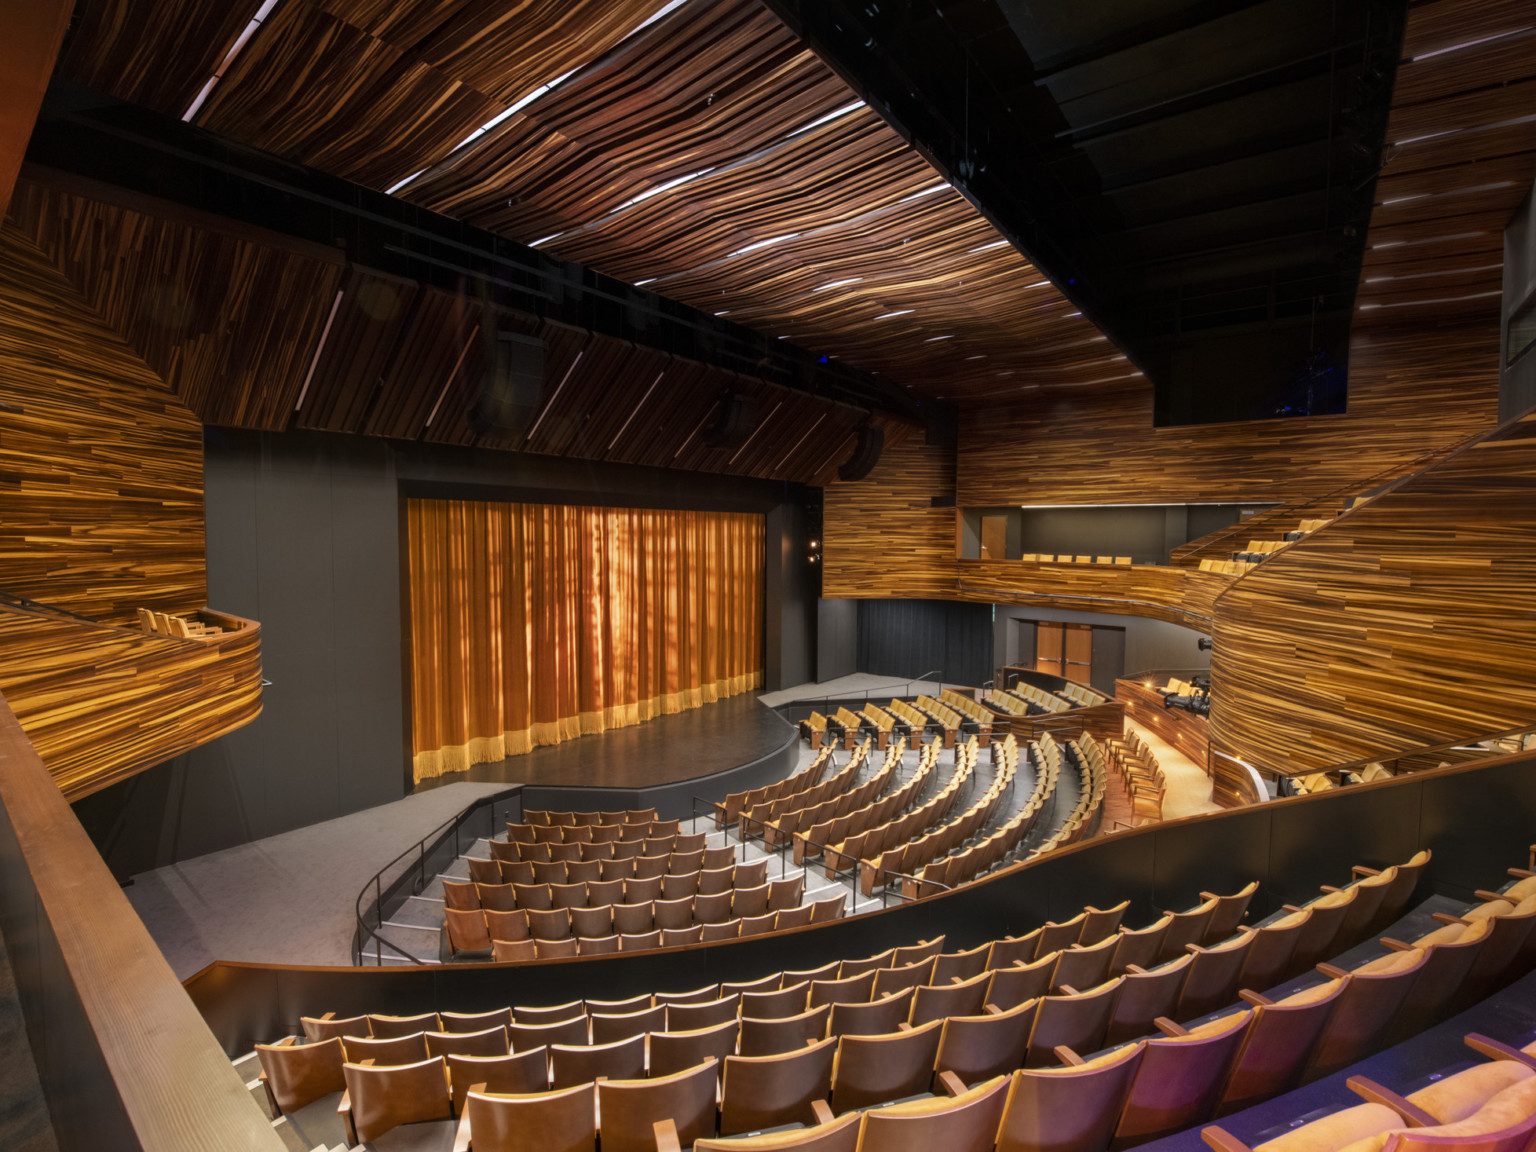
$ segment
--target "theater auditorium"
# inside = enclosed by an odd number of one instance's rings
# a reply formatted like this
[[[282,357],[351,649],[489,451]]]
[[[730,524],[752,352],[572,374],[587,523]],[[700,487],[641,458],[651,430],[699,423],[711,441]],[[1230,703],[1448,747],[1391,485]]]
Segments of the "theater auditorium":
[[[733,1152],[1534,1152],[1536,1118],[1536,9],[1526,0],[29,0],[0,7],[0,1147],[25,1152]]]

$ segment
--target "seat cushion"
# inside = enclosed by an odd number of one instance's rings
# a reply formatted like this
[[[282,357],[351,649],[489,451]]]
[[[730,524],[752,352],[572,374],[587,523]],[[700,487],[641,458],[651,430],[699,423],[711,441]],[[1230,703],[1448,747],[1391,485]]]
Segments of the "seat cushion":
[[[1254,1152],[1336,1152],[1347,1147],[1357,1152],[1367,1152],[1371,1141],[1377,1141],[1376,1149],[1384,1145],[1387,1133],[1405,1126],[1396,1113],[1382,1104],[1367,1103],[1335,1113],[1294,1129],[1268,1142],[1258,1145]],[[1358,1149],[1353,1148],[1357,1144],[1363,1145]]]
[[[1536,1070],[1515,1060],[1497,1060],[1477,1065],[1436,1082],[1407,1096],[1409,1101],[1427,1112],[1442,1124],[1457,1122],[1474,1114],[1503,1089],[1536,1075]]]
[[[1283,1006],[1297,1006],[1314,1003],[1327,998],[1338,988],[1340,981],[1335,979],[1294,993],[1280,1000],[1277,1004]]]
[[[1405,971],[1415,966],[1423,956],[1423,952],[1417,948],[1408,950],[1392,952],[1353,969],[1355,973],[1365,975],[1379,975]]]

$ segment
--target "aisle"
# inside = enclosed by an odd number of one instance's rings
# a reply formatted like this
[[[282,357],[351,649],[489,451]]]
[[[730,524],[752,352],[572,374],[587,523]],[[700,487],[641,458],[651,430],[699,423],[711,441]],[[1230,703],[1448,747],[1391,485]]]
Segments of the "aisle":
[[[1212,799],[1212,783],[1204,769],[1148,729],[1128,719],[1126,725],[1145,741],[1163,772],[1167,788],[1164,798],[1163,819],[1170,819],[1221,810]]]

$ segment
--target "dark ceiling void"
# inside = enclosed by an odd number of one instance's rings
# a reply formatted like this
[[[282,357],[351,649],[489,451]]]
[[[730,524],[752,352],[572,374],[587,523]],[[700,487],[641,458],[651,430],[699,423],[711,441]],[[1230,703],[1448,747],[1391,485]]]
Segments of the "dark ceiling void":
[[[1349,327],[1383,148],[1407,5],[1404,0],[856,0],[766,0],[769,6],[945,172],[1155,383],[1157,424],[1185,424],[1342,411],[1345,403]]]

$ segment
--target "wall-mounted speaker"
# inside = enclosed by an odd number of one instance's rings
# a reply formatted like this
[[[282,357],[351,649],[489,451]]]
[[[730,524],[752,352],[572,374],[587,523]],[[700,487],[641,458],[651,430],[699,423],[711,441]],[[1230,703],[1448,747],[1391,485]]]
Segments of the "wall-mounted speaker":
[[[541,339],[517,333],[496,333],[491,348],[487,350],[488,368],[483,377],[480,391],[470,409],[469,420],[473,429],[481,435],[495,431],[520,432],[539,408],[543,398],[545,345]]]
[[[866,478],[878,463],[884,444],[884,431],[882,426],[875,424],[866,424],[860,428],[853,453],[838,469],[839,478],[844,481],[857,481]]]
[[[702,440],[708,446],[722,448],[739,448],[753,432],[758,422],[758,406],[753,399],[740,393],[727,390],[719,398],[716,414],[704,430]]]

